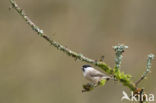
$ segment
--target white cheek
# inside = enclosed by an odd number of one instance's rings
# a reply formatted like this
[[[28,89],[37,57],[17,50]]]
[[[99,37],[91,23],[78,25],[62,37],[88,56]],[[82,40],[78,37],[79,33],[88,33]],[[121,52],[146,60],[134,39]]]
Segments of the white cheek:
[[[84,77],[86,77],[87,73],[86,69],[85,72],[83,72]]]
[[[84,77],[85,75],[85,78],[88,74],[89,73],[95,70],[91,67],[88,67],[84,69],[86,70],[83,72]]]
[[[86,68],[85,71],[84,73],[83,71],[83,75],[86,77],[88,74],[88,73],[92,72],[92,68]]]
[[[90,71],[91,70],[87,68],[86,67],[85,72],[83,72],[84,77],[86,77]]]

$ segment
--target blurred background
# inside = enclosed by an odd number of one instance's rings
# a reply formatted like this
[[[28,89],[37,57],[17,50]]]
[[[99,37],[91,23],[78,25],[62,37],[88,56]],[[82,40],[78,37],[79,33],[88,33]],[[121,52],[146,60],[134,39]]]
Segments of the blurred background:
[[[145,70],[147,56],[150,52],[156,54],[156,1],[154,0],[16,0],[20,6],[32,20],[36,24],[47,34],[53,39],[68,47],[93,59],[97,59],[104,54],[105,58],[104,61],[113,68],[114,64],[114,51],[111,47],[119,43],[123,43],[129,47],[124,54],[121,70],[132,75],[132,80],[135,81],[140,77]],[[0,36],[1,34],[0,41],[0,103],[121,103],[122,91],[124,90],[129,92],[128,88],[121,85],[121,83],[110,81],[104,86],[87,93],[81,93],[82,85],[88,82],[82,75],[81,66],[85,64],[84,62],[76,61],[72,58],[59,51],[55,48],[51,46],[43,39],[36,34],[15,11],[14,9],[9,10],[10,5],[9,0],[1,0],[0,3]],[[152,93],[156,95],[156,84],[155,80],[156,76],[156,58],[153,62],[152,69],[146,80],[142,81],[139,86],[144,87],[147,93]],[[128,101],[124,101],[124,103],[129,103]]]

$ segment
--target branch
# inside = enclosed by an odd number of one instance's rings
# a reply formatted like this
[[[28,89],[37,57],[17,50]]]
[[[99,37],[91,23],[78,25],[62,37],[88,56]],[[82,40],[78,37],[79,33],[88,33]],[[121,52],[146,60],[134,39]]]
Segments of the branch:
[[[34,24],[28,16],[24,13],[23,9],[20,8],[14,0],[10,0],[11,3],[13,8],[19,13],[17,14],[20,14],[26,22],[32,29],[33,30],[36,32],[37,32],[38,35],[44,38],[48,42],[59,50],[62,51],[68,55],[74,57],[75,59],[79,59],[88,63],[95,64],[96,64],[95,60],[88,58],[84,56],[80,53],[75,53],[77,52],[72,51],[59,43],[51,39],[45,34],[44,34],[43,30],[41,30],[38,26]],[[109,68],[104,68],[107,69],[111,69]],[[106,65],[105,67],[107,67]]]
[[[135,84],[137,86],[147,75],[150,71],[152,63],[151,65],[151,63],[154,58],[154,55],[153,54],[149,54],[148,57],[146,66],[146,70],[141,77]]]
[[[93,64],[93,65],[97,66],[103,70],[107,73],[111,75],[117,75],[117,78],[116,79],[122,83],[122,84],[126,86],[133,91],[136,90],[136,87],[134,83],[130,80],[130,76],[125,74],[124,73],[119,71],[115,73],[113,69],[108,66],[107,64],[102,61],[97,61],[84,56],[83,54],[79,53],[77,53],[64,46],[57,42],[52,39],[50,39],[47,35],[43,33],[43,30],[42,30],[31,21],[30,19],[24,12],[17,4],[14,0],[10,0],[10,2],[12,5],[12,7],[16,10],[18,14],[22,16],[22,17],[26,22],[32,29],[33,30],[36,32],[37,32],[37,34],[43,38],[53,46],[57,48],[59,50],[63,52],[69,56],[74,57],[72,58],[78,59],[87,63]]]
[[[120,69],[121,62],[123,57],[122,54],[125,50],[126,48],[127,50],[128,46],[122,44],[120,45],[121,44],[118,45],[113,47],[115,51],[116,56],[115,61],[115,65],[116,63],[115,68],[116,70]]]

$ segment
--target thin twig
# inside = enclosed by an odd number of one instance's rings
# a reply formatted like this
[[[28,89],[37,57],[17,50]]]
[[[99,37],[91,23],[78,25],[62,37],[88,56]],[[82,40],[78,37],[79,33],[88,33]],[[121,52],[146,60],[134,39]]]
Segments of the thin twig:
[[[154,55],[153,54],[149,54],[148,57],[147,61],[146,70],[141,77],[135,84],[137,86],[147,75],[150,71],[152,63],[151,65],[151,61],[154,59]]]
[[[115,65],[116,63],[115,67],[116,69],[120,69],[121,62],[123,57],[122,54],[125,50],[126,48],[127,50],[128,46],[122,44],[118,44],[118,45],[113,47],[115,51],[116,56],[115,61]]]
[[[10,2],[15,10],[19,13],[18,14],[22,16],[22,17],[31,28],[36,32],[37,32],[38,35],[42,37],[53,46],[57,48],[59,50],[65,53],[70,56],[71,56],[76,59],[78,59],[82,61],[86,61],[84,62],[92,64],[96,66],[97,66],[103,70],[107,73],[111,75],[114,75],[114,73],[113,69],[108,66],[107,64],[102,61],[102,62],[94,60],[84,56],[83,54],[79,53],[77,53],[73,51],[68,48],[67,48],[59,43],[51,39],[45,34],[43,32],[43,30],[42,30],[31,21],[30,19],[24,12],[17,4],[14,0],[10,0]],[[118,74],[121,75],[121,78],[117,78],[119,81],[129,88],[134,91],[136,89],[135,85],[130,79],[128,75],[124,74],[119,71]]]
[[[15,9],[18,13],[19,14],[20,14],[27,23],[30,27],[31,25],[31,27],[34,31],[38,33],[38,35],[44,38],[45,39],[52,45],[61,51],[62,51],[69,55],[70,56],[75,57],[73,58],[79,59],[88,63],[95,64],[97,63],[92,59],[88,58],[84,56],[80,53],[75,53],[77,52],[72,51],[59,43],[51,39],[45,34],[44,34],[42,29],[41,29],[31,21],[31,19],[24,13],[23,9],[20,8],[14,0],[10,0],[10,1],[12,5],[14,9],[15,7]],[[109,69],[111,68],[106,68]]]

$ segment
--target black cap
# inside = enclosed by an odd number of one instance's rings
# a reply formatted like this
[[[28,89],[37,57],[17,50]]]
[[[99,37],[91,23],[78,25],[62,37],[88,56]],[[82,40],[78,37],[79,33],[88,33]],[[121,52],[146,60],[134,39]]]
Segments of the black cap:
[[[88,65],[83,65],[82,68],[83,71],[85,71],[85,68],[90,67],[92,66]]]
[[[92,67],[90,65],[84,65],[82,66],[83,68]]]

